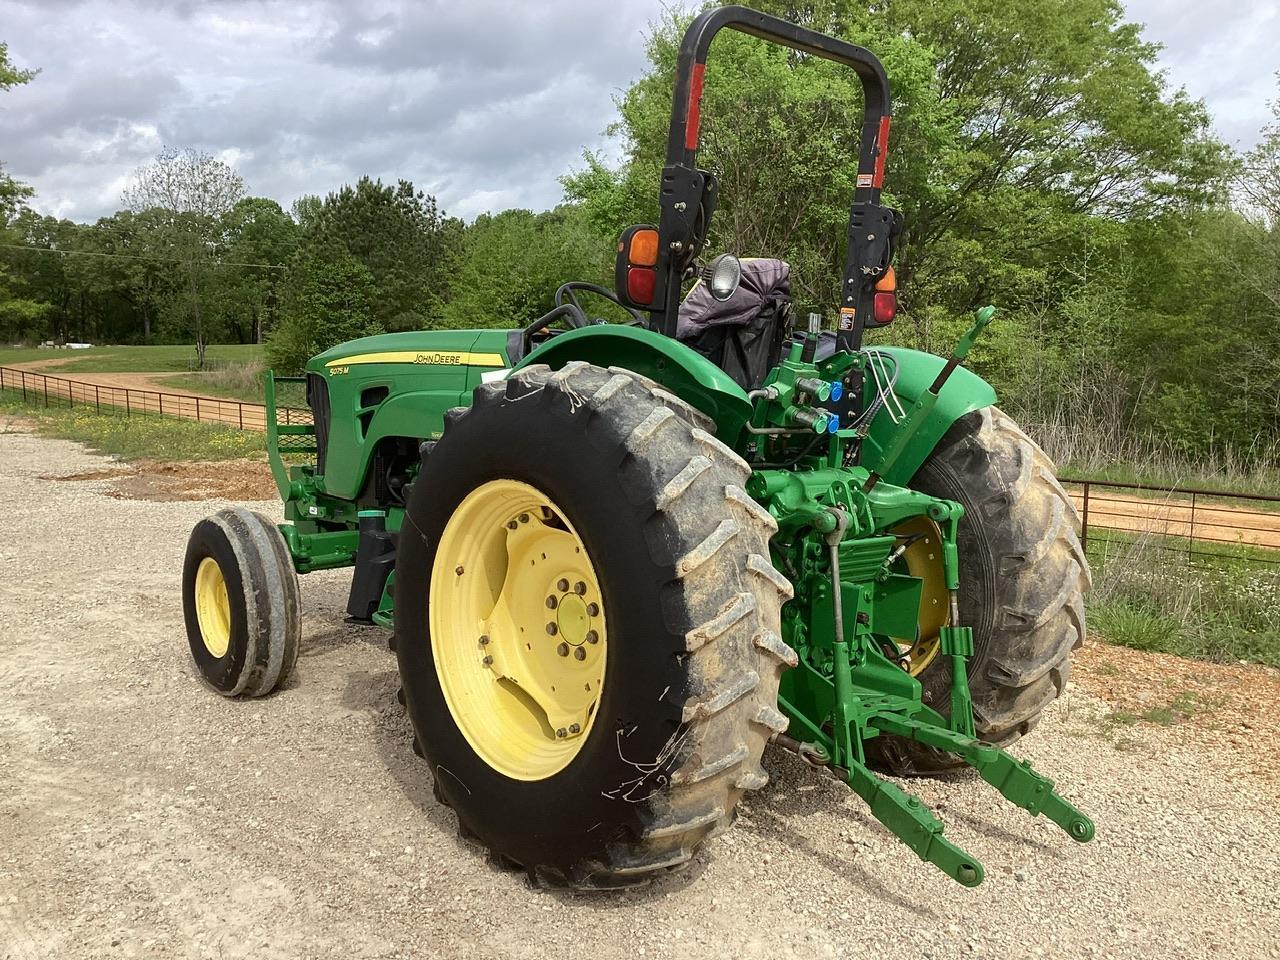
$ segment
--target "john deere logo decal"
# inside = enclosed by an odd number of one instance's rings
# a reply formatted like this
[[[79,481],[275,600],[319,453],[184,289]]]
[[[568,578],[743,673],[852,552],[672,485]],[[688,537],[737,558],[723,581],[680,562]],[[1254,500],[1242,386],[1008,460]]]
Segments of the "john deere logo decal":
[[[506,360],[501,354],[495,353],[394,351],[355,355],[327,362],[331,375],[340,372],[348,372],[348,368],[353,365],[376,364],[411,364],[429,366],[465,366],[502,368],[506,366]]]

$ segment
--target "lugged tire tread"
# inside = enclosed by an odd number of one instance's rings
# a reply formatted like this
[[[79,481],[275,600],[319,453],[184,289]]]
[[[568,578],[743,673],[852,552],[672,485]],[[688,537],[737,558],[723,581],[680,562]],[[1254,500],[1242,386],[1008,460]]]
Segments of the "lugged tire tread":
[[[1078,535],[1079,521],[1072,500],[1056,479],[1051,459],[1006,415],[995,407],[979,410],[960,419],[931,455],[946,465],[984,511],[993,510],[984,521],[991,538],[997,598],[994,608],[983,612],[992,618],[991,646],[981,671],[970,675],[979,738],[1004,747],[1033,729],[1044,709],[1065,690],[1069,677],[1071,652],[1082,644],[1085,634],[1083,596],[1092,580]],[[901,738],[879,737],[868,744],[868,755],[881,767],[898,774],[931,773],[959,765],[956,757]],[[961,564],[983,560],[961,553]]]
[[[628,459],[641,458],[653,473],[653,517],[689,532],[716,515],[723,517],[710,532],[673,547],[675,554],[668,559],[688,607],[689,695],[681,759],[660,797],[650,804],[644,835],[609,843],[604,860],[580,863],[567,872],[541,864],[522,864],[533,883],[584,890],[610,889],[642,882],[688,863],[699,843],[733,823],[735,806],[744,791],[762,788],[768,779],[759,761],[768,740],[788,724],[776,707],[779,677],[796,654],[779,638],[781,602],[791,595],[791,584],[768,563],[768,543],[777,523],[741,490],[749,469],[741,458],[708,432],[713,421],[648,379],[619,368],[603,369],[580,363],[553,373],[545,366],[526,367],[507,379],[501,395],[514,400],[541,388],[568,391],[600,417],[635,407],[638,401],[651,403],[654,409],[629,431],[624,442]],[[738,661],[755,665],[743,673],[723,673],[723,665]],[[651,455],[652,447],[661,443],[661,457]]]

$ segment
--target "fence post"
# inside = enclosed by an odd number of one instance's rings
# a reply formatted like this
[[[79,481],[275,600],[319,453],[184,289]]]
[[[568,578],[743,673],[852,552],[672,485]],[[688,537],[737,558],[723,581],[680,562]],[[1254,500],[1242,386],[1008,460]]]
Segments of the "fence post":
[[[68,390],[69,408],[74,408],[74,382],[66,379]]]
[[[26,373],[27,372],[23,371],[21,381],[22,385],[23,399],[25,405],[28,401],[26,382]]]
[[[95,384],[95,410],[97,414],[101,415],[100,402],[100,390],[99,385]]]
[[[201,421],[200,397],[198,395],[195,399],[196,417],[197,422]]]
[[[130,391],[127,387],[125,390],[126,412],[126,416],[127,418],[131,416],[130,405]]]
[[[43,382],[44,405],[47,409],[48,406],[48,379],[47,375],[41,375]]]
[[[1089,524],[1089,512],[1090,484],[1087,480],[1083,485],[1083,492],[1082,496],[1083,504],[1082,516],[1081,539],[1082,551],[1087,553]]]
[[[1188,561],[1190,562],[1193,556],[1195,529],[1195,516],[1197,497],[1195,492],[1191,493],[1191,510],[1188,540]]]
[[[243,402],[238,402],[239,429],[243,431],[244,427],[243,416],[244,410],[244,406]]]
[[[160,415],[163,415],[163,398],[164,394],[157,392],[157,395],[159,403],[159,411]]]

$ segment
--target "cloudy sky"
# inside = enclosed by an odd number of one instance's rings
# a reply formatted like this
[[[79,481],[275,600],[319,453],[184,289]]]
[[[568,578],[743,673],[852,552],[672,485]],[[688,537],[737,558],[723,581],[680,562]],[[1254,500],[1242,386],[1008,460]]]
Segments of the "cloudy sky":
[[[307,2],[256,2],[252,0],[0,0],[0,36],[17,66],[41,68],[36,81],[0,97],[0,157],[9,173],[35,186],[40,211],[84,221],[114,211],[131,172],[166,145],[201,148],[238,167],[253,193],[289,203],[300,194],[326,192],[365,173],[387,180],[406,177],[437,196],[448,213],[465,217],[513,206],[547,208],[561,198],[557,177],[578,162],[583,150],[609,146],[602,132],[614,115],[613,97],[644,69],[643,38],[649,21],[661,15],[663,0],[447,0],[311,0]],[[1209,102],[1220,135],[1235,145],[1252,145],[1277,92],[1275,39],[1280,36],[1280,0],[1246,0],[1208,10],[1201,0],[1129,0],[1130,18],[1147,24],[1146,36],[1166,45],[1162,61],[1172,81]]]

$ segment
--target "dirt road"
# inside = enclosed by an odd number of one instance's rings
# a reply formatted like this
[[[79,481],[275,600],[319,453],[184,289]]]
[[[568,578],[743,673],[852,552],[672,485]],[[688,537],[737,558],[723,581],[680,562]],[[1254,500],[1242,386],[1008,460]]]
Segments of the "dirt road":
[[[221,503],[121,499],[109,464],[69,443],[35,438],[0,424],[0,944],[0,958],[205,957],[457,957],[474,958],[799,957],[1278,957],[1280,810],[1269,734],[1280,689],[1275,670],[1232,668],[1220,678],[1223,690],[1249,689],[1257,702],[1170,728],[1135,723],[1114,737],[1107,704],[1086,693],[1131,675],[1158,699],[1173,696],[1149,660],[1080,672],[1075,690],[1016,751],[1054,778],[1099,823],[1096,842],[1080,847],[1050,826],[1002,803],[986,785],[969,777],[911,784],[949,822],[951,835],[987,864],[987,881],[977,890],[962,889],[918,861],[870,818],[860,801],[776,750],[764,757],[774,782],[745,805],[740,825],[705,847],[687,876],[616,896],[582,897],[530,889],[522,875],[500,872],[456,835],[454,816],[432,800],[429,775],[410,751],[408,726],[395,701],[396,673],[381,631],[342,623],[347,577],[337,572],[304,577],[305,640],[295,680],[265,701],[231,702],[214,695],[197,679],[184,644],[178,572],[189,527]]]

